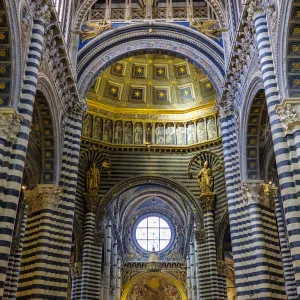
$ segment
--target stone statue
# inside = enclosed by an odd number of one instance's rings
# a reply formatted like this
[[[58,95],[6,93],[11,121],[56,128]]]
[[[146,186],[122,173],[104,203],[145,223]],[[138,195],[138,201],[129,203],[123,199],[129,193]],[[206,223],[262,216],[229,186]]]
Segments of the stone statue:
[[[84,120],[83,125],[83,130],[82,135],[85,136],[90,137],[92,132],[92,117],[91,115],[87,115]]]
[[[107,120],[104,128],[103,141],[110,142],[111,142],[112,130],[112,125],[110,120]]]
[[[100,171],[97,167],[96,162],[93,162],[91,167],[87,173],[86,182],[86,187],[88,192],[98,191],[100,186]]]
[[[167,145],[171,145],[173,144],[173,140],[174,132],[175,132],[174,127],[170,124],[168,124],[166,130],[166,143]]]
[[[103,20],[102,23],[88,22],[85,23],[86,28],[84,29],[80,32],[81,34],[82,40],[83,42],[89,39],[91,39],[99,35],[106,30],[110,29],[112,28],[112,24],[107,22],[106,20]]]
[[[100,138],[101,133],[102,135],[102,127],[101,120],[100,118],[96,118],[94,123],[93,132],[93,138],[99,140]]]
[[[93,162],[92,165],[87,173],[86,180],[86,186],[87,192],[91,193],[92,192],[98,192],[100,188],[100,176],[103,168],[104,169],[109,169],[110,171],[111,165],[110,160],[106,159],[102,162],[101,167],[100,171],[97,167],[97,166],[96,162]]]
[[[215,120],[214,118],[209,118],[207,122],[207,132],[208,140],[209,140],[217,138],[217,130]]]
[[[213,177],[211,169],[208,167],[208,163],[209,162],[205,161],[203,167],[198,174],[197,177],[198,182],[201,194],[212,193],[213,191]]]
[[[152,140],[152,129],[150,124],[147,124],[146,127],[146,143],[151,144]]]
[[[142,127],[140,123],[137,123],[135,129],[134,136],[135,140],[135,144],[142,144],[142,139],[143,131]]]
[[[197,123],[197,136],[198,142],[202,142],[206,140],[206,137],[205,124],[203,120],[202,120]]]
[[[160,123],[156,128],[155,133],[156,131],[156,144],[162,145],[163,143],[164,145],[164,132],[163,127]]]
[[[189,145],[195,143],[194,135],[195,135],[194,129],[194,125],[193,124],[189,124],[187,128],[187,144]]]
[[[117,122],[115,126],[115,130],[114,137],[116,143],[121,144],[122,142],[122,126],[121,122]]]
[[[182,126],[177,126],[176,131],[177,145],[185,145],[185,136],[184,127]]]
[[[126,125],[124,129],[124,143],[127,144],[132,144],[132,127],[131,123],[127,122],[129,123],[126,123]]]

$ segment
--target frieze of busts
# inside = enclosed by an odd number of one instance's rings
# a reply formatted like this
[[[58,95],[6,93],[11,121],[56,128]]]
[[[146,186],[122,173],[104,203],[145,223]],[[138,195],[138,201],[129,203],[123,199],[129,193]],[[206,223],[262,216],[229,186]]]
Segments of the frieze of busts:
[[[15,110],[11,109],[1,109],[0,112],[0,135],[1,139],[3,139],[8,142],[12,142],[16,139],[18,132],[19,132],[22,121],[22,117]]]
[[[279,116],[284,130],[286,134],[293,134],[295,131],[300,130],[300,103],[299,99],[285,99],[281,104],[276,106],[276,111]]]
[[[47,209],[55,211],[57,210],[60,200],[60,199],[62,188],[56,185],[52,184],[42,184],[37,186],[34,190],[28,190],[24,191],[24,199],[26,202],[28,206],[28,215],[30,215],[35,212],[39,211],[43,209]]]

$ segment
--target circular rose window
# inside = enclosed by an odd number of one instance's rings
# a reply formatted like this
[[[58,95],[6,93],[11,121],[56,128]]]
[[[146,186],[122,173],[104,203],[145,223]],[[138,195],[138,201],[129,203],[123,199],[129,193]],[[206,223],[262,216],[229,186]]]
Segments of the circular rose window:
[[[172,239],[172,232],[170,226],[167,221],[159,216],[148,215],[138,221],[135,230],[135,237],[136,241],[140,247],[144,250],[149,251],[155,250],[156,251],[160,251],[164,250],[169,246]]]

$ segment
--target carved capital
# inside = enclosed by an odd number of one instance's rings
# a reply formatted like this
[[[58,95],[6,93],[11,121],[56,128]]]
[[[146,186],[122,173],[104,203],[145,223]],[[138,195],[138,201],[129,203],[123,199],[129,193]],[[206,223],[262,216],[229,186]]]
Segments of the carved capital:
[[[205,211],[213,211],[215,208],[215,193],[202,193],[200,196],[201,202],[201,206],[204,212]]]
[[[104,242],[104,238],[105,236],[103,231],[95,231],[94,235],[94,239],[95,243],[97,246],[101,246],[103,243]]]
[[[6,108],[4,109],[0,109],[0,138],[3,139],[8,142],[13,142],[16,138],[18,133],[22,122],[22,118],[14,109],[10,109]]]
[[[227,267],[225,262],[221,260],[218,260],[217,263],[217,271],[218,275],[225,276],[226,276],[227,271]]]
[[[15,254],[18,250],[20,245],[20,236],[14,236],[12,240],[11,248],[10,250],[11,254]]]
[[[195,238],[196,242],[202,244],[200,243],[205,243],[206,237],[206,233],[204,229],[200,230],[195,231]]]
[[[82,263],[80,262],[76,262],[78,263],[73,263],[70,268],[72,278],[81,277],[82,273]]]
[[[253,21],[259,16],[265,14],[264,0],[251,0],[250,2],[247,10],[248,14],[248,20],[252,20]]]
[[[83,119],[86,113],[87,107],[86,103],[83,101],[77,102],[73,100],[74,101],[70,100],[72,101],[68,104],[68,110],[67,112],[69,116],[76,117],[82,119]]]
[[[221,118],[224,118],[231,115],[234,115],[234,110],[233,101],[231,101],[231,98],[227,98],[229,99],[223,100],[221,101],[216,104],[216,109],[219,111]]]
[[[285,134],[293,134],[295,131],[300,130],[300,99],[296,98],[289,98],[291,99],[286,99],[279,105],[275,106],[276,111],[280,118]]]
[[[50,1],[46,0],[36,0],[32,1],[32,8],[34,15],[34,19],[40,20],[41,21],[46,25],[50,23],[51,18]]]
[[[94,190],[91,191],[83,194],[85,199],[86,205],[88,212],[95,213],[97,213],[96,212],[98,205],[99,202],[98,191]]]
[[[265,185],[263,181],[259,180],[254,180],[250,181],[249,179],[249,181],[241,183],[241,187],[243,198],[244,201],[246,205],[255,204],[260,204],[268,207],[270,205],[265,197],[264,191]]]
[[[26,202],[28,206],[28,215],[41,210],[44,209],[49,209],[54,211],[57,210],[58,205],[60,200],[61,192],[62,188],[56,185],[52,184],[42,184],[38,186],[33,190],[28,191],[24,191],[24,199]]]

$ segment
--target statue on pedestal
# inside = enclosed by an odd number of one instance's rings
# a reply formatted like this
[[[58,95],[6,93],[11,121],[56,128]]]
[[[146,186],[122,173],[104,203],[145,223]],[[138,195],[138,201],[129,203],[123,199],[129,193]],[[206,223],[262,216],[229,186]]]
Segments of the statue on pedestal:
[[[91,167],[87,173],[86,184],[87,191],[90,192],[97,190],[99,190],[100,182],[100,171],[97,167],[96,162],[93,162],[92,166]]]
[[[213,191],[213,177],[211,169],[208,167],[208,163],[209,162],[205,161],[203,167],[198,174],[197,177],[198,182],[201,194],[205,194],[212,193]]]

